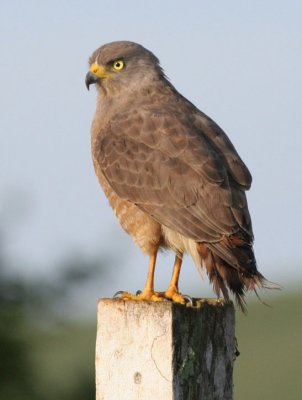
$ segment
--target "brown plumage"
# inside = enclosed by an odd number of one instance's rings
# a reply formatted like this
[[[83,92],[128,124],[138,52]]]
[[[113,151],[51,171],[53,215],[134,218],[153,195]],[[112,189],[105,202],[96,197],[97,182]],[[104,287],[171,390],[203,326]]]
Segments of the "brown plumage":
[[[265,285],[265,279],[257,270],[253,249],[253,232],[245,194],[251,184],[251,175],[227,136],[217,124],[177,92],[165,76],[156,57],[140,45],[130,42],[114,42],[105,45],[96,50],[90,58],[90,70],[86,78],[86,84],[96,83],[98,92],[97,107],[92,126],[92,152],[95,169],[101,185],[120,223],[145,253],[155,257],[160,247],[172,249],[180,260],[185,252],[190,254],[199,268],[205,268],[218,296],[222,293],[228,300],[229,290],[234,294],[239,305],[244,310],[244,292]],[[172,285],[178,294],[178,276]],[[149,288],[154,295],[153,278]]]

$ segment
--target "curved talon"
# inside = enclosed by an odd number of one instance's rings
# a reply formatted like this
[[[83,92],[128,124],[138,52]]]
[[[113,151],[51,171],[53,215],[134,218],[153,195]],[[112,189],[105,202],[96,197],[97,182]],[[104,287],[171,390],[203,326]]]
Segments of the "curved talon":
[[[186,305],[193,306],[193,299],[188,295],[183,295],[183,297],[186,301],[187,299]]]
[[[119,298],[122,296],[120,295],[124,295],[122,294],[126,292],[124,291],[117,291],[113,296],[113,298]]]

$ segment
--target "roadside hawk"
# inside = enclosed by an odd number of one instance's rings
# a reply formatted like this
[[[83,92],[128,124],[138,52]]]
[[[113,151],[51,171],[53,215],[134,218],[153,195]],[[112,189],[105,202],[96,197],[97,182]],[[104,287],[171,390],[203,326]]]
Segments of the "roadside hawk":
[[[253,247],[253,231],[245,193],[251,186],[252,176],[224,131],[211,119],[180,94],[168,80],[156,57],[141,45],[127,41],[119,41],[103,45],[92,54],[89,61],[90,69],[86,76],[86,87],[95,84],[98,92],[96,111],[92,125],[92,152],[94,165],[99,181],[120,224],[144,252],[150,256],[148,275],[144,290],[137,296],[124,291],[121,298],[158,301],[165,298],[185,304],[186,298],[179,292],[178,283],[183,254],[188,252],[199,269],[205,269],[216,294],[229,298],[229,292],[233,293],[241,309],[245,309],[245,292],[266,285],[266,280],[257,270]],[[175,262],[171,280],[168,289],[163,293],[154,291],[154,275],[157,252],[160,248],[171,249],[175,254]]]

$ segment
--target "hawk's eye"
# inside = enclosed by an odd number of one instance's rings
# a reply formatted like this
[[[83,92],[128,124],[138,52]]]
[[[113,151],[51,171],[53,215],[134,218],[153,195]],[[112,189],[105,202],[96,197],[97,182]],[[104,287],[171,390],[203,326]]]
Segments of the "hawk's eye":
[[[114,70],[117,71],[119,71],[123,69],[125,65],[124,61],[122,60],[118,60],[114,61],[112,65]]]

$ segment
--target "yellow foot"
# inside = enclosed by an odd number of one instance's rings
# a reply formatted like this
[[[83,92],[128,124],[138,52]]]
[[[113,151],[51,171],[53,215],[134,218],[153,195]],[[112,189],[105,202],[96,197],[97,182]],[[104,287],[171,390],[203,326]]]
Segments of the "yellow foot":
[[[163,297],[165,299],[171,300],[174,302],[182,304],[186,304],[189,301],[193,302],[192,301],[188,296],[185,296],[180,293],[179,292],[177,288],[173,287],[169,287],[165,292],[160,292],[159,295]]]
[[[118,297],[124,300],[128,300],[145,301],[153,301],[155,302],[164,300],[162,296],[157,292],[151,291],[152,290],[145,291],[145,290],[140,293],[136,295],[133,294],[128,292],[117,292],[114,297]]]

